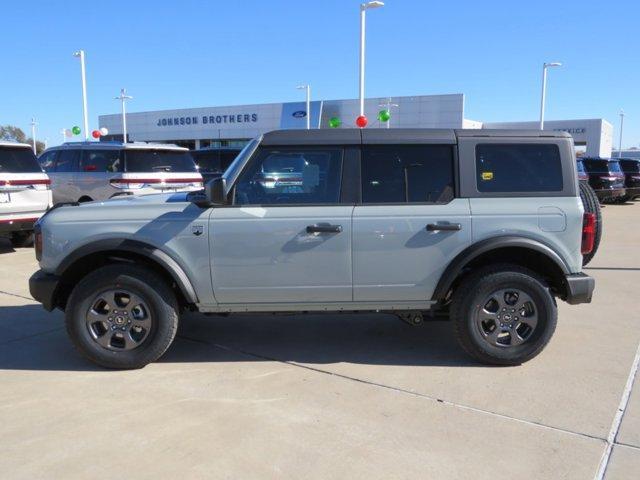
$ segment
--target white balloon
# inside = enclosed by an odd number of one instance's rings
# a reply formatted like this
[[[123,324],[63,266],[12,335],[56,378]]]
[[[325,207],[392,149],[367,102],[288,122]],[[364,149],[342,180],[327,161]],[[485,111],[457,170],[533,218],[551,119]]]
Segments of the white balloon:
[[[99,130],[101,134],[101,135],[105,136],[108,135],[108,129],[105,127],[101,127]]]
[[[65,136],[68,137],[72,137],[73,135],[73,131],[72,133],[71,129],[65,129]]]

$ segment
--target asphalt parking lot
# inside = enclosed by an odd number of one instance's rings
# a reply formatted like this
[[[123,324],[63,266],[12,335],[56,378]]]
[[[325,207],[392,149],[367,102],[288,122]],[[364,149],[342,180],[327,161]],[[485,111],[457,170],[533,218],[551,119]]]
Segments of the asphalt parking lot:
[[[607,206],[604,210],[605,233],[600,251],[586,271],[597,279],[594,303],[571,307],[561,302],[558,327],[552,342],[539,357],[521,367],[491,368],[471,362],[458,347],[448,322],[432,322],[413,328],[388,315],[215,318],[193,315],[185,319],[176,342],[162,360],[139,371],[118,372],[98,369],[81,358],[73,349],[64,332],[62,312],[47,313],[29,297],[27,278],[38,268],[31,249],[12,250],[7,241],[0,244],[0,473],[1,478],[239,478],[359,478],[594,479],[604,454],[607,479],[638,478],[640,470],[640,380],[636,380],[619,428],[612,430],[640,345],[640,315],[637,307],[640,276],[640,203]]]

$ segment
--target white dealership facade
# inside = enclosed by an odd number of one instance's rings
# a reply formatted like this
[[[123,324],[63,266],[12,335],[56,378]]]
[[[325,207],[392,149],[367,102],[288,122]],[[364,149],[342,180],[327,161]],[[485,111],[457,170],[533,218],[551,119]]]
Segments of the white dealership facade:
[[[193,108],[132,113],[127,113],[127,132],[130,141],[146,141],[175,143],[192,148],[226,145],[242,145],[249,139],[271,130],[306,127],[306,106],[304,102],[288,102],[265,104]],[[387,124],[376,119],[379,111],[385,109],[387,104],[391,104],[390,128],[485,128],[534,129],[538,127],[537,122],[487,123],[464,118],[464,94],[448,94],[442,95],[404,96],[365,99],[365,113],[370,122],[367,128],[387,128]],[[613,129],[611,124],[602,119],[545,121],[545,129],[566,131],[573,135],[576,145],[585,147],[586,155],[607,156],[611,154]],[[310,114],[312,128],[329,128],[329,123],[332,118],[340,119],[342,129],[355,127],[355,119],[358,115],[358,101],[354,99],[315,101],[311,103]],[[99,125],[110,130],[107,139],[122,139],[122,121],[120,113],[99,116]]]

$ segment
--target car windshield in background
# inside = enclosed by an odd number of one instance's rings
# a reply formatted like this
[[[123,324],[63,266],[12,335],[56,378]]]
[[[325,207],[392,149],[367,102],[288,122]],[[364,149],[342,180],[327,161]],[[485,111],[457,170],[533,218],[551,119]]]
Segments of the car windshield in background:
[[[588,160],[583,160],[583,164],[588,172],[593,173],[609,173],[609,165],[607,160],[600,160],[586,159]]]
[[[609,171],[611,172],[618,173],[622,173],[622,171],[620,165],[618,161],[610,161],[609,164]]]
[[[0,173],[40,173],[42,170],[35,156],[31,150],[27,148],[16,148],[10,147],[8,148],[0,148]]]
[[[583,163],[580,161],[578,161],[577,164],[577,171],[581,173],[586,173]]]
[[[301,156],[296,154],[290,155],[272,156],[265,161],[263,165],[263,171],[271,173],[298,173],[302,172],[306,164],[305,159]]]
[[[620,160],[619,162],[623,171],[629,173],[636,173],[640,172],[640,160]]]
[[[201,173],[222,173],[226,170],[236,157],[240,150],[234,150],[228,151],[211,149],[213,150],[191,152],[192,155]]]
[[[188,151],[175,150],[131,149],[126,149],[126,162],[125,167],[127,172],[197,172],[197,167],[191,155]]]

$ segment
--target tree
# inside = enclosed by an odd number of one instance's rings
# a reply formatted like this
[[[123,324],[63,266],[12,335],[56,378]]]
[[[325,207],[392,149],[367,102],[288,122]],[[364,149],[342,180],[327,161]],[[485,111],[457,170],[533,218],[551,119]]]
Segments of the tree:
[[[26,136],[22,129],[18,127],[10,125],[6,125],[4,126],[0,126],[0,140],[9,141],[14,141],[20,143],[32,144],[32,139]],[[44,143],[36,140],[36,151],[38,155],[44,151],[45,147]]]

